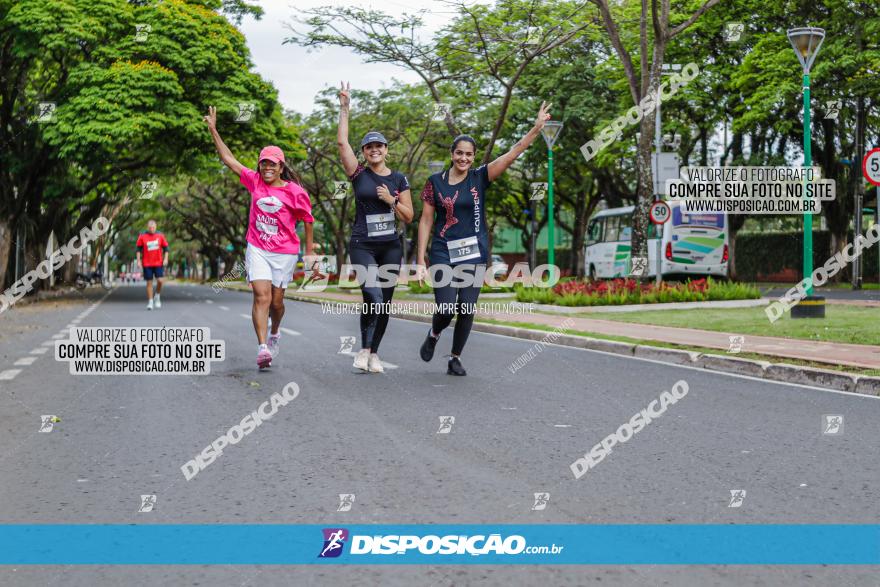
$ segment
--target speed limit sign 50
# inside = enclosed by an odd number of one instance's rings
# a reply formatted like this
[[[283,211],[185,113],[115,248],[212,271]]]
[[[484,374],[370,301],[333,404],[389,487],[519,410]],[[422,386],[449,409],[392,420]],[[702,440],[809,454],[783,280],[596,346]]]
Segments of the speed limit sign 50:
[[[880,186],[880,148],[875,148],[867,153],[862,163],[864,177],[872,184],[876,186]]]
[[[665,224],[671,217],[671,209],[664,201],[657,201],[652,204],[649,212],[650,220],[655,224]]]

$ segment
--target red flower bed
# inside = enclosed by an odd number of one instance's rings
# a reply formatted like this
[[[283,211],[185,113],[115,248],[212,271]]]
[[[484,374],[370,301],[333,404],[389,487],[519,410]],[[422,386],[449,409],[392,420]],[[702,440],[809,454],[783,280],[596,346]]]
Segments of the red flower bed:
[[[699,293],[705,293],[708,289],[707,279],[700,279],[681,284],[670,285],[666,282],[661,282],[659,289],[654,281],[642,284],[633,279],[616,278],[609,281],[568,281],[557,284],[553,289],[554,294],[561,296],[572,294],[583,294],[588,296],[639,292],[644,293],[649,293],[660,290],[687,290]]]

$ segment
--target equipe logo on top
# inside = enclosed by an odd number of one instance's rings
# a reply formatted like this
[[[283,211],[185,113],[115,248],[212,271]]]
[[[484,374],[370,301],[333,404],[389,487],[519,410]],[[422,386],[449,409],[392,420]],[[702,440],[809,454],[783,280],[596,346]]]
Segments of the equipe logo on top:
[[[351,545],[349,551],[350,555],[404,555],[411,550],[415,550],[420,554],[459,555],[468,554],[475,556],[491,554],[516,555],[526,551],[526,539],[520,535],[511,535],[503,538],[498,534],[468,536],[464,535],[447,535],[443,536],[431,535],[422,536],[416,535],[376,535],[372,536],[360,535],[351,536],[346,528],[323,528],[323,546],[317,558],[336,558],[342,554],[346,542],[351,537]]]

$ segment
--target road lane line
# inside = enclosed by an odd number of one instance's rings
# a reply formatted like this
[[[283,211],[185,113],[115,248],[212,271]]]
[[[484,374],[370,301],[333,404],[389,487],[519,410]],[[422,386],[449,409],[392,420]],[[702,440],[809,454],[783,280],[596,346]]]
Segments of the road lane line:
[[[44,347],[38,347],[34,349],[30,352],[30,354],[35,355],[40,355],[44,354],[49,350],[48,347],[42,346]]]
[[[221,305],[217,306],[224,311],[229,311],[229,308],[225,306]]]
[[[301,334],[300,332],[283,327],[280,327],[279,330],[284,333],[293,336],[300,336]]]
[[[17,360],[14,364],[16,366],[27,366],[32,364],[37,358],[36,356],[31,356],[29,357],[23,357]]]
[[[5,370],[0,373],[0,380],[12,380],[23,370],[19,369],[11,369],[9,370]]]
[[[589,349],[547,342],[547,346],[556,347],[576,351],[595,353],[627,360],[633,360],[652,363],[673,369],[682,369],[700,372],[708,376],[724,376],[748,380],[762,383],[793,387],[869,399],[880,400],[880,396],[874,396],[861,393],[844,391],[801,384],[762,378],[723,371],[708,370],[704,368],[686,365],[674,364],[654,359],[632,356],[594,349]],[[483,335],[501,337],[525,342],[525,340],[518,337],[474,330]]]

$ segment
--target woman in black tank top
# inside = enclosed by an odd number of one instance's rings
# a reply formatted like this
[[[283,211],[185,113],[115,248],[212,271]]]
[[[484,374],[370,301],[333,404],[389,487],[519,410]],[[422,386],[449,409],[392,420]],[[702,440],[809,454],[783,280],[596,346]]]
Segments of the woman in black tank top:
[[[352,184],[356,208],[355,220],[349,243],[350,262],[356,266],[364,304],[360,315],[361,349],[356,355],[353,367],[366,372],[384,372],[377,351],[389,320],[389,310],[402,258],[402,251],[396,220],[406,223],[413,221],[414,213],[408,181],[404,174],[390,170],[385,163],[388,151],[387,141],[381,133],[374,131],[368,132],[361,142],[361,151],[366,163],[360,164],[349,142],[348,119],[350,104],[350,85],[343,84],[339,91],[340,111],[337,140],[341,159],[345,172]],[[378,271],[366,271],[372,266],[385,269]]]

